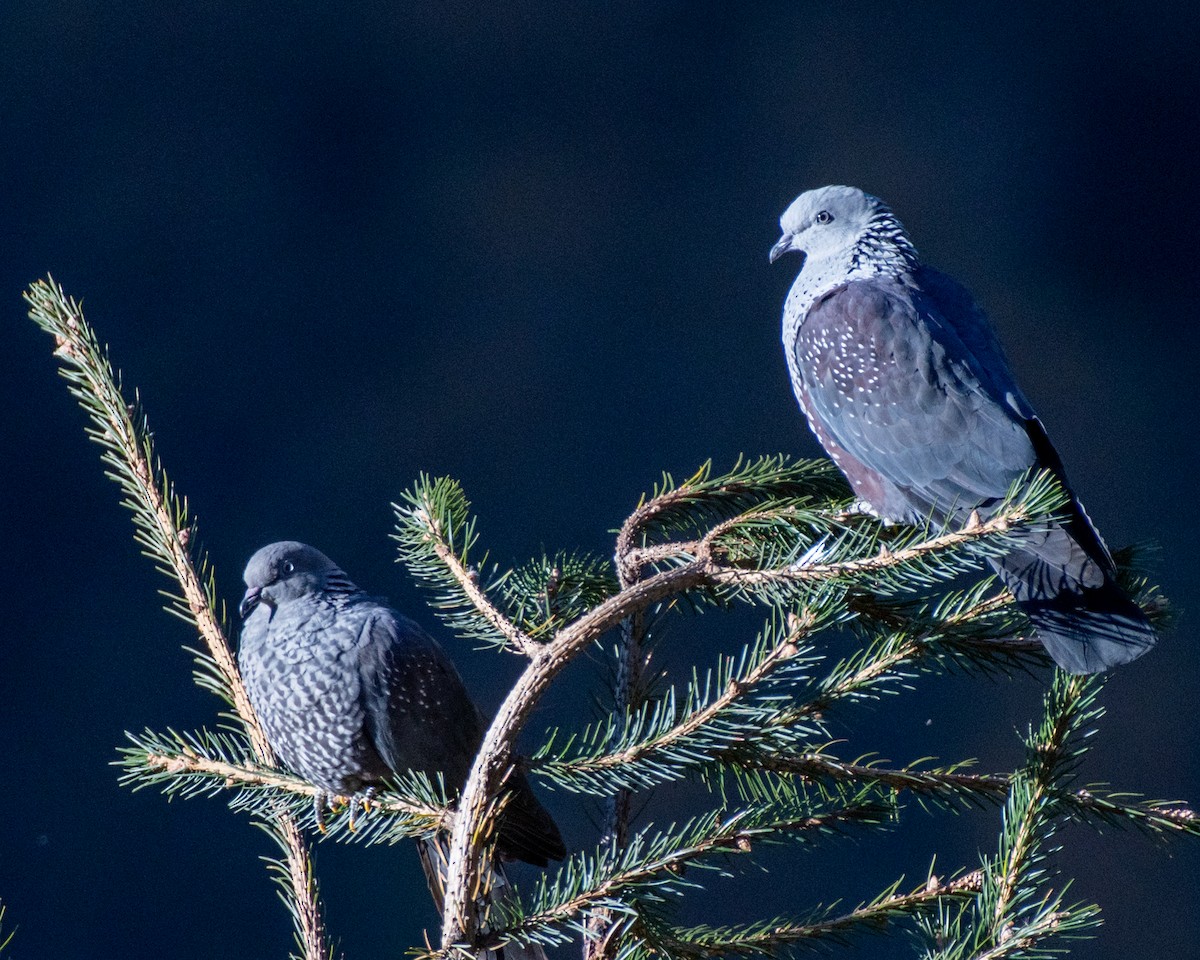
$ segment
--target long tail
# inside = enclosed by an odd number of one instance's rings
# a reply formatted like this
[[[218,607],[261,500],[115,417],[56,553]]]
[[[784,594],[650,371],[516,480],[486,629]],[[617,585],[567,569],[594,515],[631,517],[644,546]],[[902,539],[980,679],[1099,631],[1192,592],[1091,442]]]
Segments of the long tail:
[[[1143,612],[1117,584],[1112,557],[1077,501],[1074,515],[1065,523],[1032,528],[1021,546],[992,565],[1033,624],[1039,638],[1057,664],[1073,674],[1091,674],[1136,659],[1156,644],[1156,633]]]
[[[446,837],[440,834],[432,838],[417,840],[417,850],[430,892],[439,914],[443,911],[445,886],[448,863],[448,846]],[[509,944],[493,950],[480,951],[477,955],[478,960],[547,960],[545,952],[539,944],[524,946],[517,944]],[[497,861],[492,875],[489,889],[482,896],[491,899],[503,899],[509,884],[502,865]]]

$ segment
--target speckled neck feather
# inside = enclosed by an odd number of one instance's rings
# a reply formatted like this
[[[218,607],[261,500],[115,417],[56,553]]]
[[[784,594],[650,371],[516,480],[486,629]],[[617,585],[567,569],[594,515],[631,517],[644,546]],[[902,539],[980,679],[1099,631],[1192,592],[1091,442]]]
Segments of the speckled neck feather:
[[[910,273],[920,264],[918,254],[903,226],[888,207],[880,201],[877,210],[865,229],[846,247],[824,256],[807,258],[788,295],[785,316],[787,320],[783,334],[785,343],[793,342],[799,326],[815,301],[828,292],[850,281],[886,276],[900,277]]]

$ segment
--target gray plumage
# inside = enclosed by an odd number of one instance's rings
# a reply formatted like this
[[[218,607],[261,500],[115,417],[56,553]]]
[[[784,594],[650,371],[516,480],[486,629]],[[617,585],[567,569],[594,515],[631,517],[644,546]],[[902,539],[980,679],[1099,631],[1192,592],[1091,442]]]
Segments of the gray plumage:
[[[285,766],[329,793],[352,797],[410,770],[443,775],[448,789],[462,789],[481,741],[484,722],[453,665],[439,645],[415,623],[359,589],[334,563],[313,547],[286,540],[263,547],[249,560],[244,577],[248,589],[241,607],[244,622],[238,660],[247,692],[272,746]],[[541,866],[565,854],[559,831],[520,773],[508,778],[509,800],[499,824],[498,845],[501,854]]]
[[[852,187],[830,186],[801,194],[781,216],[782,237],[770,252],[771,261],[790,251],[803,252],[806,260],[787,298],[783,316],[783,341],[794,391],[817,438],[846,475],[857,495],[882,517],[896,521],[965,521],[974,508],[983,516],[1033,466],[1051,470],[1069,491],[1063,466],[1042,425],[1016,383],[992,327],[969,293],[953,280],[922,264],[902,225],[883,202]],[[1018,548],[993,564],[1057,663],[1073,673],[1093,673],[1136,658],[1155,644],[1155,633],[1142,612],[1118,586],[1112,557],[1074,495],[1065,522],[1031,527]]]

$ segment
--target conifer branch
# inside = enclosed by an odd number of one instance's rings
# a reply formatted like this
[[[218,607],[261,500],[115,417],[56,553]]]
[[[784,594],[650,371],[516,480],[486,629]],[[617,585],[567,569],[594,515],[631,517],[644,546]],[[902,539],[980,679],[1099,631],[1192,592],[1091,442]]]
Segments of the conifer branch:
[[[808,815],[796,820],[783,820],[766,825],[741,827],[739,818],[732,818],[703,836],[679,846],[672,837],[670,844],[671,849],[619,870],[592,888],[582,891],[549,911],[528,918],[529,925],[563,921],[584,911],[592,904],[609,900],[624,890],[646,884],[664,882],[664,874],[679,875],[684,867],[716,852],[725,853],[750,852],[754,839],[782,831],[795,832],[841,828],[853,823],[877,821],[886,810],[877,804],[865,804],[827,813]]]
[[[33,321],[54,337],[61,374],[92,422],[87,434],[104,449],[102,460],[126,497],[124,504],[133,512],[138,543],[163,573],[175,580],[182,591],[182,598],[170,597],[169,611],[183,617],[198,630],[232,703],[257,748],[269,754],[266,739],[253,716],[223,629],[224,613],[216,614],[217,602],[211,591],[211,572],[202,549],[193,564],[195,526],[188,518],[186,501],[177,497],[153,450],[151,435],[139,402],[128,404],[120,391],[120,378],[84,317],[78,303],[65,295],[61,287],[50,278],[33,283],[25,295]],[[199,571],[209,573],[208,584]]]
[[[898,792],[907,791],[917,795],[967,801],[1003,802],[1013,785],[1015,775],[1011,773],[965,773],[961,763],[947,769],[927,769],[916,767],[890,768],[873,763],[847,762],[823,752],[793,753],[732,751],[720,759],[736,766],[811,779],[883,786]],[[1076,790],[1053,787],[1047,791],[1046,798],[1054,813],[1097,825],[1132,826],[1150,834],[1200,836],[1200,816],[1189,806],[1179,801],[1142,800],[1129,794],[1094,785]]]
[[[554,555],[539,557],[513,570],[503,578],[502,591],[506,614],[516,626],[537,642],[552,636],[558,629],[587,612],[592,607],[616,593],[620,588],[611,571],[611,561],[581,552],[560,551]]]
[[[292,818],[321,831],[329,837],[365,842],[392,841],[405,836],[424,836],[449,827],[454,817],[442,789],[435,789],[424,775],[411,774],[376,792],[366,804],[360,798],[331,796],[313,784],[283,770],[262,766],[234,748],[229,738],[209,733],[156,735],[150,732],[130,739],[135,746],[123,749],[120,764],[126,770],[121,781],[137,788],[159,785],[167,794],[212,795],[235,790],[230,807],[262,815],[284,794],[301,802],[287,805]],[[314,800],[331,807],[332,814],[318,823],[314,816]]]
[[[922,768],[915,765],[898,768],[884,766],[878,763],[848,762],[820,750],[792,753],[753,749],[733,752],[721,759],[741,769],[758,770],[820,782],[828,781],[852,784],[872,785],[898,792],[907,791],[919,797],[941,802],[956,801],[971,804],[1003,802],[1011,781],[1011,774],[963,773],[960,769],[967,764],[957,764],[947,768]]]
[[[815,605],[802,613],[776,617],[739,659],[722,658],[716,670],[693,680],[681,696],[672,687],[651,703],[588,729],[554,754],[555,732],[530,762],[531,770],[573,791],[608,792],[650,787],[703,769],[715,762],[731,762],[734,755],[750,748],[782,752],[802,748],[805,736],[818,733],[816,727],[794,724],[787,729],[771,725],[781,708],[779,701],[786,686],[789,696],[819,659],[810,647],[799,646],[823,619]]]
[[[1014,777],[1010,789],[1011,800],[1006,815],[1005,831],[995,870],[988,873],[995,876],[994,906],[992,912],[992,933],[998,946],[1005,939],[1004,930],[1012,923],[1021,881],[1030,868],[1038,849],[1045,837],[1053,811],[1050,801],[1051,790],[1064,778],[1070,759],[1068,742],[1079,727],[1097,715],[1091,708],[1101,682],[1056,672],[1054,684],[1046,699],[1046,714],[1041,729],[1028,740],[1029,760],[1026,770]]]
[[[744,589],[763,584],[796,583],[845,579],[895,568],[943,552],[949,552],[960,546],[976,543],[998,534],[1006,534],[1032,517],[1023,506],[1015,506],[1010,510],[999,513],[969,529],[951,530],[899,549],[883,548],[871,556],[824,563],[812,562],[783,568],[762,570],[717,566],[710,574],[711,582],[718,585],[732,585]],[[707,536],[701,542],[701,555],[713,551],[715,537]]]
[[[853,596],[846,603],[851,611],[891,627],[890,631],[832,668],[811,696],[781,713],[774,723],[786,725],[822,715],[837,703],[877,697],[886,686],[907,678],[911,670],[927,664],[937,669],[944,660],[975,666],[1021,664],[1024,657],[1042,663],[1049,660],[1039,641],[1012,636],[1003,625],[991,625],[991,618],[1012,608],[1009,594],[987,595],[987,582],[964,594],[950,597],[926,616],[914,616]],[[987,625],[981,632],[977,627],[979,623]]]
[[[334,948],[327,940],[316,878],[307,844],[294,817],[276,808],[270,819],[260,820],[257,824],[277,843],[283,854],[283,862],[263,857],[269,868],[275,871],[280,899],[292,917],[295,942],[305,960],[333,960]]]
[[[196,526],[189,518],[186,499],[177,496],[154,451],[150,431],[135,390],[135,403],[129,404],[122,395],[120,378],[75,299],[67,297],[60,286],[50,277],[33,283],[23,297],[30,306],[29,318],[53,337],[61,374],[68,382],[70,391],[91,419],[87,434],[103,448],[102,460],[125,496],[124,503],[133,513],[136,539],[161,572],[174,579],[183,596],[169,596],[168,610],[196,627],[208,653],[201,663],[198,681],[230,702],[258,760],[269,767],[275,765],[275,757],[249,702],[223,629],[224,609],[216,595],[214,575],[204,552],[195,546]],[[295,918],[297,939],[306,960],[327,960],[329,954],[307,848],[290,815],[281,810],[270,818],[269,832],[286,851],[284,898]]]
[[[1098,907],[1086,904],[1065,904],[1063,892],[1047,888],[1048,872],[1042,864],[1062,808],[1061,799],[1084,751],[1085,727],[1103,715],[1095,701],[1103,681],[1093,677],[1071,676],[1058,670],[1045,700],[1045,713],[1040,727],[1026,738],[1027,764],[1012,776],[1003,814],[1003,823],[997,855],[983,859],[983,888],[964,911],[955,916],[942,916],[924,928],[938,948],[927,956],[943,960],[1046,957],[1061,950],[1044,940],[1083,937],[1098,923]]]
[[[540,646],[488,729],[464,789],[451,839],[441,948],[475,940],[477,922],[470,908],[469,891],[475,886],[485,852],[471,839],[492,832],[483,828],[490,798],[496,794],[510,765],[514,742],[554,677],[584,648],[629,617],[670,596],[705,587],[733,584],[742,592],[763,585],[833,581],[919,563],[937,554],[1006,536],[1015,526],[1041,515],[1038,509],[1058,506],[1062,492],[1048,479],[1019,486],[987,521],[973,522],[961,531],[949,531],[894,550],[885,547],[869,557],[835,562],[798,563],[767,569],[742,569],[720,563],[714,543],[705,542],[696,560],[642,578],[559,631],[551,642]],[[419,494],[409,494],[405,500],[420,508]],[[418,512],[410,529],[425,526]]]
[[[621,526],[616,543],[616,556],[624,562],[632,561],[636,549],[656,534],[698,530],[771,501],[805,505],[850,502],[851,496],[845,481],[829,461],[793,460],[778,455],[739,460],[729,472],[714,477],[711,460],[703,463],[691,477],[679,484],[667,473],[652,493]]]
[[[746,854],[759,842],[805,842],[858,825],[882,823],[893,815],[893,808],[869,790],[812,799],[784,784],[776,784],[767,798],[731,814],[712,813],[678,827],[673,825],[658,833],[648,829],[632,837],[624,849],[608,843],[592,855],[576,855],[552,877],[540,878],[530,904],[510,903],[500,905],[501,924],[475,942],[473,949],[492,948],[508,943],[557,942],[553,930],[567,927],[589,935],[603,934],[607,923],[598,927],[589,921],[602,916],[609,922],[637,912],[629,897],[639,891],[653,891],[654,897],[677,896],[694,883],[685,875],[688,867],[705,867],[714,854]],[[443,953],[456,948],[443,946]]]
[[[477,539],[469,504],[459,485],[448,478],[430,479],[423,474],[412,490],[404,495],[404,504],[392,504],[397,520],[396,532],[393,537],[399,544],[401,556],[415,576],[437,592],[437,606],[446,612],[447,623],[471,636],[504,647],[512,648],[529,657],[534,657],[542,646],[525,634],[497,606],[488,595],[489,590],[501,586],[503,576],[488,587],[480,585],[478,569],[469,563],[468,556]],[[480,565],[486,567],[486,555]]]
[[[894,922],[971,897],[981,889],[982,873],[976,871],[950,881],[931,876],[926,884],[908,893],[898,893],[899,881],[875,899],[842,914],[798,921],[779,918],[738,927],[700,927],[653,932],[652,943],[654,948],[671,956],[692,960],[728,956],[773,957],[783,951],[803,944],[817,946],[826,942],[845,943],[850,934],[865,930],[879,934],[889,928]]]
[[[511,646],[527,656],[532,656],[539,646],[505,617],[479,586],[478,577],[461,563],[445,541],[440,538],[436,526],[431,522],[430,528],[434,552],[446,566],[449,573],[458,583],[464,594],[489,624],[506,639]]]
[[[956,603],[943,604],[927,622],[909,616],[902,631],[835,666],[815,688],[810,677],[822,658],[799,643],[818,629],[838,621],[842,594],[834,590],[826,595],[813,594],[800,614],[779,615],[737,661],[723,659],[717,670],[693,681],[681,696],[672,687],[651,706],[584,731],[554,752],[555,733],[532,760],[533,771],[571,790],[590,792],[648,787],[722,764],[804,772],[812,768],[791,761],[813,751],[812,737],[822,737],[822,716],[837,700],[877,695],[879,686],[910,676],[904,668],[945,649],[949,637],[965,645],[966,656],[1010,658],[1009,640],[988,639],[984,636],[956,637],[955,631],[975,627],[976,620],[1006,605],[972,591]],[[914,775],[908,776],[910,786],[920,786]]]
[[[0,939],[0,954],[9,947],[16,932],[11,930],[5,937],[3,927],[3,923],[7,906],[0,901]]]
[[[614,688],[610,742],[616,742],[625,735],[628,715],[641,707],[644,701],[643,678],[645,663],[646,617],[644,611],[638,611],[621,623]],[[627,845],[633,793],[632,789],[622,786],[609,798],[605,814],[602,837],[617,850],[624,850]],[[587,920],[587,933],[582,943],[584,960],[607,960],[616,945],[616,938],[604,935],[619,920],[612,910],[600,909]],[[619,533],[614,561],[620,589],[627,589],[642,578],[643,563],[630,560],[630,549],[640,521],[636,510],[634,517],[626,521]]]

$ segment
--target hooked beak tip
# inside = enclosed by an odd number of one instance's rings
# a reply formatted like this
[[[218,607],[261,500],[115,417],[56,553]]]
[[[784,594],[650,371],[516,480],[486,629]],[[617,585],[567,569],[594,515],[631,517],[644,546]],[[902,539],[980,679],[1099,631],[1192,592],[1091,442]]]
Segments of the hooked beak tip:
[[[784,254],[794,249],[792,245],[794,238],[790,235],[784,235],[771,249],[769,253],[769,263],[773,264],[777,260]]]
[[[261,588],[254,587],[247,590],[238,608],[240,617],[245,620],[261,602]]]

